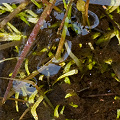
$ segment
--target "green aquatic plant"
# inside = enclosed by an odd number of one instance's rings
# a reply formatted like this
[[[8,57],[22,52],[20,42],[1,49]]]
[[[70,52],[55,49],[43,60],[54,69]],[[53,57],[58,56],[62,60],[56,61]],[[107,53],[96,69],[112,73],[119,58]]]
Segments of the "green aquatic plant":
[[[38,120],[38,116],[36,112],[36,109],[41,102],[42,102],[43,98],[42,94],[34,104],[31,109],[31,112],[35,120]]]
[[[54,81],[53,85],[61,79],[65,77],[66,77],[77,74],[79,72],[77,71],[79,70],[75,69],[73,70],[72,70],[62,75],[58,78],[56,78],[58,79]]]
[[[56,1],[54,0],[50,0],[50,2],[44,0],[42,1],[43,7],[43,11],[39,19],[38,17],[39,15],[28,9],[27,10],[23,10],[30,2],[25,1],[25,2],[20,4],[19,6],[15,5],[3,4],[3,6],[0,6],[1,11],[1,15],[6,12],[11,12],[0,24],[1,31],[0,36],[2,39],[2,41],[11,41],[12,45],[5,43],[6,48],[11,46],[16,46],[15,51],[20,54],[19,46],[13,45],[13,40],[18,40],[19,42],[23,39],[28,37],[22,34],[22,32],[9,22],[14,17],[16,16],[23,21],[28,25],[31,25],[33,22],[35,26],[29,37],[23,50],[20,56],[21,57],[17,57],[17,63],[15,68],[12,74],[11,78],[7,78],[1,77],[4,79],[8,79],[9,81],[8,88],[7,88],[2,102],[4,103],[10,97],[15,94],[16,111],[19,111],[18,100],[19,102],[19,96],[21,93],[20,88],[22,91],[22,95],[25,99],[21,102],[25,102],[27,107],[28,107],[23,114],[20,119],[22,119],[29,110],[33,116],[35,120],[39,120],[39,117],[36,110],[39,105],[45,101],[54,111],[54,117],[57,118],[64,114],[65,108],[66,106],[59,104],[54,107],[48,98],[46,93],[51,92],[53,87],[60,84],[65,83],[70,86],[73,82],[71,79],[73,75],[81,75],[81,81],[83,77],[87,71],[91,71],[95,68],[103,73],[107,70],[105,64],[111,65],[113,61],[111,58],[102,60],[103,64],[96,55],[96,47],[105,47],[109,42],[115,35],[120,43],[119,31],[115,29],[109,28],[108,33],[93,32],[96,34],[92,34],[92,41],[84,43],[78,42],[79,50],[84,50],[84,46],[87,46],[87,51],[83,51],[81,56],[76,55],[72,50],[69,44],[73,42],[74,38],[70,41],[66,41],[68,29],[70,28],[78,34],[81,34],[80,27],[75,24],[71,22],[72,4],[75,0],[70,0],[67,2],[63,0],[64,8],[65,13],[62,21],[59,21],[59,23],[49,26],[49,30],[50,29],[58,28],[57,34],[60,36],[60,40],[58,46],[55,44],[49,47],[45,47],[41,50],[36,52],[35,50],[33,51],[30,48],[35,43],[37,35],[40,29],[44,25],[45,20],[49,19],[49,17],[53,8],[59,13],[64,12],[54,5]],[[49,60],[41,65],[38,69],[34,70],[29,70],[29,62],[31,58],[37,55],[42,55],[46,53]],[[88,12],[89,0],[85,3],[83,0],[77,0],[77,9],[82,12],[83,25],[85,25],[87,20],[88,27],[89,26],[88,16]],[[51,76],[50,75],[50,67],[54,68],[55,65],[62,69],[57,77],[51,81],[49,80]],[[36,81],[45,82],[44,78],[43,71],[46,71],[48,77],[46,77],[49,87],[50,88],[46,90],[42,89],[45,85],[40,85],[36,83],[35,78],[38,74],[40,77]],[[77,92],[69,92],[63,97],[67,100],[78,97]],[[68,105],[77,109],[79,105],[73,101],[68,102]],[[41,4],[37,3],[40,1],[30,0],[35,4],[37,8],[41,8]],[[11,88],[13,85],[13,80],[19,83],[15,85],[16,90],[12,90]],[[27,91],[27,85],[32,85],[33,91]],[[15,59],[13,58],[8,58],[0,61],[0,63],[5,61]],[[32,51],[31,57],[26,57],[26,56],[30,50]],[[23,72],[20,68],[24,61],[24,65]],[[67,55],[67,59],[63,57],[64,51]],[[5,49],[5,46],[0,45],[0,49]],[[102,66],[106,69],[99,69],[99,65],[101,68]],[[108,8],[107,12],[111,12],[109,8]],[[6,31],[5,26],[10,32]],[[11,14],[15,14],[11,17],[9,17]],[[59,112],[60,108],[62,111]],[[115,79],[115,74],[113,76]],[[91,87],[90,85],[87,89]],[[119,112],[117,117],[119,117]],[[9,19],[5,19],[8,17]],[[111,20],[113,20],[112,18],[111,16]],[[17,74],[17,79],[16,77]],[[62,109],[61,108],[62,105]]]
[[[25,91],[26,87],[26,83],[32,84],[36,89],[36,91],[32,93],[28,100],[27,98],[24,100],[28,101],[27,106],[29,106],[29,104],[33,103],[33,106],[31,108],[31,112],[35,119],[37,120],[38,118],[36,111],[36,109],[40,103],[41,103],[44,98],[52,108],[53,108],[49,100],[36,84],[32,81],[28,80],[31,79],[35,76],[36,76],[36,73],[34,72],[30,74],[28,67],[28,59],[25,60],[25,69],[27,73],[30,76],[26,76],[26,78],[24,73],[24,75],[19,72],[20,76],[21,76],[20,79],[15,79],[15,77],[17,74],[18,70],[19,70],[22,63],[24,59],[24,58],[29,50],[30,46],[31,48],[32,43],[36,36],[37,35],[38,27],[42,26],[43,22],[44,24],[44,20],[47,16],[49,12],[50,15],[50,11],[53,6],[51,3],[51,6],[47,6],[43,13],[42,14],[38,22],[33,30],[33,31],[28,39],[28,41],[25,46],[21,55],[12,74],[12,78],[8,80],[10,80],[8,87],[4,96],[3,103],[7,100],[6,99],[8,96],[9,91],[12,85],[13,80],[19,81],[23,81],[21,83],[21,85],[16,86],[16,88],[21,88],[22,90],[22,95],[24,96],[28,95],[27,94]],[[67,13],[66,11],[65,18],[64,25],[61,37],[60,43],[59,45],[55,56],[56,60],[61,56],[61,50],[63,47],[66,35],[68,25],[71,15],[72,3],[73,1],[71,0],[69,4],[68,2],[68,7],[66,9]],[[33,12],[29,10],[25,10],[24,12],[18,13],[18,15],[25,23],[29,25],[28,21],[31,19],[25,19],[26,16],[27,18],[27,14],[25,13],[28,13],[33,17],[37,18],[37,15],[33,13]],[[78,70],[76,69],[72,69],[74,70],[69,70],[67,71],[62,75],[55,81],[54,81],[53,85],[58,81],[61,79],[65,78],[69,78],[67,77],[78,73]],[[70,55],[73,60],[79,66],[77,67],[81,67],[81,63],[80,63],[78,58],[71,52]],[[15,27],[9,24],[8,24],[14,31],[17,34],[21,34]],[[40,95],[35,103],[34,101],[36,95],[37,97],[38,92],[42,95],[41,96]],[[19,98],[19,94],[17,91],[15,94],[15,98],[17,99]],[[16,105],[16,109],[18,112],[18,101],[15,101]],[[66,43],[66,48],[69,52],[70,49]],[[64,108],[64,106],[61,111],[61,114],[63,114]],[[24,80],[24,87],[21,87],[22,83]],[[12,94],[11,95],[9,94],[10,97],[15,91],[14,91],[10,93]],[[57,106],[55,110],[56,112],[59,106]],[[8,6],[5,7],[10,7],[12,9],[11,12],[13,11],[12,7]],[[39,70],[38,69],[37,74],[41,71]],[[51,61],[52,63],[52,60],[48,63],[47,63],[48,65]],[[43,66],[42,69],[45,69]],[[52,1],[53,3],[56,1]],[[24,6],[25,7],[27,4],[24,5]],[[0,27],[3,28],[4,26]],[[19,12],[21,10],[20,8]],[[24,52],[25,50],[26,52],[26,53]],[[3,25],[2,22],[1,24]],[[25,89],[22,88],[24,88],[25,86]],[[37,28],[37,32],[36,30]],[[29,47],[28,45],[29,43]],[[28,110],[27,108],[26,110]],[[57,116],[56,114],[55,116]],[[10,36],[9,37],[10,39]]]
[[[18,29],[8,22],[7,24],[8,30],[11,32],[9,33],[4,30],[1,30],[0,35],[0,41],[19,41],[24,38],[27,38],[27,36],[23,35]]]
[[[60,41],[57,49],[55,57],[56,59],[60,59],[63,46],[65,42],[66,32],[67,34],[68,24],[71,16],[71,12],[72,4],[73,0],[71,0],[69,4],[68,3],[68,7],[63,19],[63,23],[60,24],[62,25],[64,23],[63,31],[62,32]],[[59,28],[58,32],[60,30]],[[65,24],[64,22],[65,19]]]
[[[55,118],[59,118],[60,113],[62,116],[65,108],[65,106],[63,106],[59,114],[58,110],[60,106],[61,105],[57,105],[54,110],[54,116]]]
[[[41,27],[43,25],[44,21],[44,19],[48,16],[46,15],[50,14],[51,8],[54,6],[50,5],[52,6],[47,6],[43,13],[42,14],[38,22],[34,28],[30,36],[29,37],[27,42],[20,57],[20,58],[17,63],[13,73],[12,78],[13,78],[17,75],[18,71],[19,70],[22,63],[24,59],[24,58],[28,52],[32,44],[35,39],[35,36],[36,38],[38,31],[39,33],[39,27]],[[8,89],[5,94],[3,101],[3,104],[6,100],[6,96],[7,98],[8,90],[9,92],[12,85],[12,81],[10,81],[8,87],[9,85]],[[53,3],[56,1],[52,1]],[[46,14],[47,13],[49,14]]]

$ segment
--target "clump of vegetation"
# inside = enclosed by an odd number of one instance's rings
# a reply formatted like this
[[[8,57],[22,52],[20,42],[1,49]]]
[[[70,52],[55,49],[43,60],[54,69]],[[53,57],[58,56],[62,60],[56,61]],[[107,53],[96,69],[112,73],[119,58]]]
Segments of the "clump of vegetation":
[[[73,1],[75,0],[62,1],[50,0],[49,2],[45,0],[25,0],[24,2],[17,4],[13,4],[3,3],[0,7],[1,14],[2,18],[0,24],[0,50],[3,50],[12,47],[17,54],[17,56],[5,59],[0,61],[1,62],[10,60],[17,59],[17,62],[13,71],[6,77],[1,77],[1,79],[5,79],[9,80],[8,86],[4,95],[2,99],[2,104],[6,104],[5,103],[7,99],[15,101],[16,111],[19,111],[19,107],[18,102],[22,102],[26,104],[27,108],[20,118],[21,120],[25,116],[28,111],[30,111],[35,120],[40,119],[36,110],[39,105],[43,103],[45,107],[49,107],[53,113],[50,117],[57,119],[61,118],[67,119],[64,115],[65,110],[68,105],[72,109],[76,109],[80,110],[80,98],[78,93],[88,90],[92,87],[91,83],[83,89],[76,91],[72,88],[72,84],[77,83],[72,76],[80,75],[79,79],[83,80],[84,76],[90,71],[95,70],[102,74],[107,71],[111,72],[111,77],[115,78],[119,83],[120,81],[119,71],[118,64],[119,58],[116,59],[117,52],[115,57],[112,52],[107,51],[115,48],[112,46],[109,47],[110,42],[114,37],[117,39],[118,43],[117,47],[119,47],[120,41],[119,27],[119,23],[113,19],[112,12],[117,11],[119,14],[119,6],[106,7],[105,9],[101,7],[102,14],[98,16],[93,12],[88,10],[89,6],[89,0],[84,1],[82,0]],[[47,94],[49,94],[54,90],[55,86],[61,86],[65,84],[68,86],[63,88],[65,93],[64,97],[64,101],[67,101],[67,103],[60,103],[56,105],[52,103]],[[112,25],[110,26],[108,25],[105,31],[100,30],[98,26],[100,22],[106,16]],[[87,36],[88,34],[90,35],[89,39],[82,41],[81,38],[83,36]],[[114,95],[116,99],[120,99],[117,95],[113,93],[109,95]],[[25,25],[30,30],[23,30]],[[10,97],[15,94],[15,99]],[[19,99],[21,95],[25,99]],[[118,110],[117,119],[120,115]],[[106,96],[106,94],[103,94],[99,96]],[[113,68],[113,72],[109,71]],[[20,20],[19,24],[16,23]],[[93,97],[92,95],[87,97]],[[33,7],[34,5],[33,9],[29,9]],[[25,44],[23,48],[24,42]]]

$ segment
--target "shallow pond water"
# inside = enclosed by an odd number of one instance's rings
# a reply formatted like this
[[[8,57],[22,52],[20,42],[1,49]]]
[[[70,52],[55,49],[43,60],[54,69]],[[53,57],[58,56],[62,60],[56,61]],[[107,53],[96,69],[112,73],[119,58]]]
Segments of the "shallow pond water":
[[[115,6],[119,6],[120,5],[120,1],[118,0],[90,0],[90,4],[95,4],[102,5]],[[83,0],[85,1],[87,0]]]
[[[64,74],[64,69],[66,65],[70,66],[70,70],[78,69],[75,63],[66,52],[68,50],[63,50],[63,59],[59,62],[53,61],[53,63],[45,67],[47,68],[35,77],[37,80],[37,84],[41,87],[43,91],[47,91],[46,95],[54,106],[60,105],[59,110],[65,105],[65,109],[62,115],[61,113],[59,118],[54,117],[54,111],[47,105],[46,100],[40,103],[37,109],[39,120],[51,120],[52,118],[60,120],[70,119],[71,120],[111,120],[116,119],[117,114],[117,110],[119,107],[120,101],[113,98],[117,95],[120,96],[120,88],[119,90],[120,83],[114,79],[115,78],[110,75],[115,72],[115,71],[111,65],[104,62],[110,59],[114,62],[117,67],[120,60],[118,41],[116,36],[112,38],[108,44],[104,47],[97,45],[96,42],[99,37],[103,35],[110,30],[113,30],[113,26],[109,20],[106,16],[100,19],[100,18],[103,13],[100,8],[102,6],[94,5],[90,4],[89,10],[95,14],[99,20],[99,25],[95,26],[95,28],[91,29],[88,34],[84,35],[78,34],[71,29],[68,30],[70,33],[66,38],[70,44],[69,46],[72,52],[82,63],[83,71],[77,72],[79,73],[69,77],[71,84],[65,83],[64,79],[61,80],[53,86],[52,85],[57,78]],[[59,14],[53,10],[50,17],[47,18],[45,27],[42,28],[39,33],[34,44],[31,49],[29,53],[26,57],[29,61],[28,65],[30,73],[45,65],[45,63],[51,59],[48,53],[51,52],[55,55],[56,47],[59,43],[60,35],[56,35],[57,30],[58,26],[51,28],[47,28],[54,23],[61,22],[61,18],[63,18],[63,14]],[[18,120],[22,114],[27,108],[26,104],[22,102],[19,102],[19,112],[17,112],[15,107],[15,102],[9,99],[4,105],[0,106],[0,120],[12,120],[10,119]],[[8,76],[13,70],[16,63],[16,58],[15,60],[7,61],[1,64],[1,72],[0,76],[4,77]],[[18,52],[17,54],[14,47],[11,47],[4,50],[5,51],[0,51],[1,54],[0,59],[16,56],[18,56]],[[13,19],[13,23],[19,23],[19,24],[15,24],[16,28],[20,24],[20,29],[24,33],[24,27],[26,26],[25,32],[28,36],[33,28],[34,25],[29,26],[17,19]],[[3,97],[8,81],[6,80],[0,79],[0,95]],[[115,21],[120,25],[120,14],[115,11],[112,14]],[[29,111],[23,118],[25,120],[35,120]],[[97,32],[99,32],[100,36],[94,40],[92,36]],[[25,72],[24,62],[19,72]],[[19,45],[21,51],[23,47],[26,40]],[[73,94],[73,96],[66,98],[64,97],[69,93]],[[36,9],[35,5],[31,5],[27,7],[29,8]],[[45,75],[43,79],[39,79],[41,73]],[[78,22],[78,18],[74,20],[74,13],[72,17],[74,22]],[[46,48],[44,52],[40,51],[44,49],[42,48]],[[24,99],[21,94],[20,99]],[[95,24],[94,23],[94,19],[90,20]],[[58,63],[62,63],[63,62],[63,66]],[[17,77],[19,78],[19,73]],[[31,80],[34,81],[34,79]]]
[[[20,3],[26,1],[24,0],[0,0],[0,4],[5,3]]]

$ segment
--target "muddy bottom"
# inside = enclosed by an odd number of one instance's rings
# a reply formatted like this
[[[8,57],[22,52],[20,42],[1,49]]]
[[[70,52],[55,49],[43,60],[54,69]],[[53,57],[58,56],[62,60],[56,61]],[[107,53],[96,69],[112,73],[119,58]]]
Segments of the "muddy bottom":
[[[60,114],[59,118],[54,117],[54,110],[50,108],[46,101],[41,102],[37,109],[37,113],[40,120],[68,120],[66,119],[73,120],[115,120],[117,116],[117,109],[120,109],[120,100],[114,100],[115,96],[120,96],[120,83],[112,77],[111,73],[114,73],[113,66],[108,64],[104,63],[105,60],[111,58],[115,64],[119,65],[120,57],[120,53],[119,55],[120,50],[117,45],[118,43],[117,38],[114,37],[109,43],[105,43],[105,45],[99,46],[96,45],[96,41],[90,37],[97,31],[98,32],[99,30],[103,32],[102,34],[106,32],[108,28],[112,26],[111,23],[107,17],[101,19],[99,24],[96,29],[91,30],[90,33],[84,36],[74,34],[72,37],[67,37],[72,43],[72,52],[80,59],[85,60],[83,66],[83,70],[81,73],[79,70],[78,74],[69,77],[71,81],[71,84],[67,84],[62,80],[53,86],[50,85],[63,73],[63,68],[55,75],[49,78],[49,84],[47,76],[43,81],[38,81],[38,84],[44,85],[43,90],[44,91],[51,89],[46,95],[49,99],[54,107],[54,108],[58,105],[60,105],[59,109],[59,113],[63,106],[65,106],[65,109],[63,113],[64,114]],[[19,101],[19,112],[17,112],[14,100],[7,100],[5,104],[0,107],[0,120],[18,120],[27,108],[26,104]],[[27,58],[31,59],[29,62],[29,68],[31,72],[37,68],[37,67],[46,62],[48,57],[46,53],[42,55],[35,55],[31,57],[31,53],[27,54]],[[13,70],[16,63],[16,59],[11,61],[7,61],[0,64],[0,76],[4,77],[8,77]],[[0,59],[11,57],[16,55],[13,48],[9,48],[2,51],[0,51]],[[49,30],[47,34],[44,30],[40,33],[45,35],[43,37],[45,42],[38,42],[43,48],[48,44],[58,44],[58,42],[51,41],[52,38],[56,38],[55,34],[48,43],[46,36],[49,36]],[[3,97],[7,86],[8,80],[0,79],[0,96]],[[103,12],[98,8],[101,6],[94,5],[90,5],[90,10],[95,13],[99,18]],[[91,70],[87,70],[89,69],[85,66],[88,66],[88,56],[93,57],[91,58],[97,61],[97,62]],[[23,118],[23,120],[34,120],[33,116],[31,115],[30,110]],[[114,20],[120,24],[120,14],[118,14],[113,12]],[[91,42],[96,50],[92,51],[88,45],[89,42]],[[39,51],[39,47],[32,47],[31,51]],[[66,93],[72,93],[73,96],[65,98]],[[70,68],[72,69],[77,68],[75,64]],[[65,62],[69,61],[72,58],[68,57]],[[52,32],[52,34],[57,31],[55,28]],[[24,66],[22,66],[21,70],[24,71]],[[79,46],[80,42],[82,45],[81,49]],[[32,64],[34,60],[34,65]]]
[[[59,105],[61,110],[64,105],[65,107],[64,114],[60,115],[59,119],[55,118],[57,120],[63,120],[67,119],[78,120],[114,120],[116,119],[117,111],[120,107],[120,101],[118,100],[114,100],[115,95],[120,95],[120,91],[119,87],[120,83],[111,77],[112,70],[102,73],[96,69],[92,69],[91,71],[87,71],[83,77],[81,79],[81,73],[78,74],[70,77],[71,82],[71,86],[65,83],[59,84],[57,86],[57,84],[52,87],[52,91],[48,92],[47,96],[55,108],[58,104]],[[17,112],[15,106],[15,102],[10,100],[8,100],[5,104],[0,107],[0,120],[9,120],[13,119],[14,120],[18,120],[23,113],[27,108],[25,104],[26,103],[19,102],[19,112]],[[39,115],[39,120],[51,120],[53,117],[53,111],[47,104],[47,106],[42,102],[37,109],[38,117]],[[1,95],[2,97],[4,93],[7,86],[7,81],[3,80],[1,80]],[[11,64],[8,63],[7,62],[2,71],[2,76],[6,76],[5,72],[6,73],[9,73],[8,69],[10,68]],[[23,120],[34,120],[30,112],[30,111],[24,116]],[[71,97],[69,97],[65,99],[65,95],[68,93],[77,93],[77,94]],[[72,103],[78,106],[76,109],[68,104]],[[50,78],[51,82],[55,78]],[[13,63],[13,67],[14,69],[14,65]]]

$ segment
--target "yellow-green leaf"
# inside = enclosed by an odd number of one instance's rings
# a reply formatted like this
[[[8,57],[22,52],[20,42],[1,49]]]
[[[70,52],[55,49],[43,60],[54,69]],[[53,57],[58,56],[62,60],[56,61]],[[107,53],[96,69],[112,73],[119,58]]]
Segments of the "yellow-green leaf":
[[[72,101],[69,105],[75,108],[79,107],[77,106],[79,105],[73,104],[73,103]]]
[[[28,59],[26,59],[25,62],[25,69],[28,75],[30,74],[28,66]]]
[[[82,0],[78,0],[76,6],[79,11],[84,12],[85,10],[85,2]]]
[[[65,77],[65,78],[64,82],[68,84],[71,84],[69,77]]]
[[[15,101],[16,107],[16,111],[19,112],[18,103],[18,101]],[[15,95],[15,99],[18,99],[19,97],[19,92],[16,92]]]
[[[60,105],[57,105],[54,110],[54,116],[58,118],[59,116],[58,109]]]
[[[30,103],[34,103],[34,99],[38,92],[36,89],[30,96],[28,102]]]
[[[117,119],[119,119],[120,117],[120,109],[117,109]]]
[[[63,106],[61,112],[60,110],[60,114],[62,114],[62,116],[65,108],[65,106]]]
[[[36,110],[36,109],[41,102],[42,102],[43,98],[43,96],[40,96],[33,106],[32,106],[31,110],[31,114],[32,114],[35,120],[38,120],[38,116]]]
[[[79,70],[75,69],[73,70],[72,70],[60,76],[53,84],[53,86],[56,82],[65,77],[73,75],[78,73],[78,71]]]
[[[65,98],[67,98],[73,96],[73,94],[71,93],[67,93],[69,94],[66,94]]]

